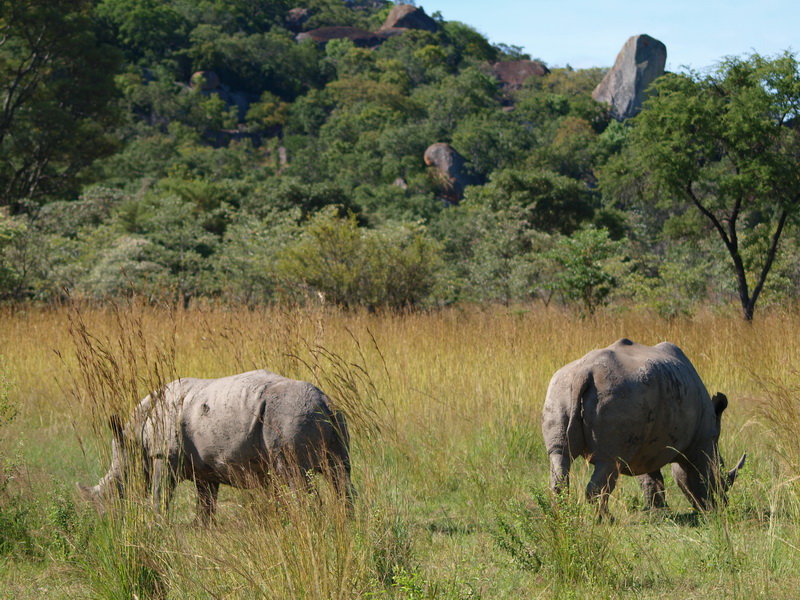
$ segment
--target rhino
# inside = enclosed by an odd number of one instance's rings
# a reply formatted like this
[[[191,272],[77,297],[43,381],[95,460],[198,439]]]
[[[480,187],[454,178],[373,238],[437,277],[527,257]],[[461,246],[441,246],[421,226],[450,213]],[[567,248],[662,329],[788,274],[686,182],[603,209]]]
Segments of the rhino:
[[[551,379],[543,408],[542,432],[550,461],[550,488],[557,492],[569,485],[569,472],[572,461],[581,454],[595,467],[586,490],[587,499],[599,502],[600,516],[607,515],[607,502],[620,473],[638,477],[648,509],[666,507],[665,490],[661,469],[671,462],[673,478],[696,510],[712,509],[718,501],[727,502],[726,494],[746,460],[746,452],[735,468],[722,478],[723,462],[718,451],[721,417],[728,404],[727,396],[719,392],[711,398],[694,367],[680,348],[666,341],[651,347],[623,338],[606,348],[595,350],[559,369]]]
[[[350,502],[354,495],[350,476],[349,437],[344,416],[333,408],[325,394],[312,384],[287,378],[265,370],[257,370],[216,379],[181,378],[142,399],[124,426],[118,417],[112,417],[112,458],[109,470],[94,487],[78,485],[81,495],[103,507],[114,494],[124,498],[130,473],[139,467],[155,505],[166,509],[179,480],[192,480],[196,485],[198,520],[207,524],[215,514],[219,484],[243,488],[269,484],[277,475],[294,488],[298,484],[296,475],[316,471],[330,477],[338,492]],[[132,460],[142,460],[138,466]]]

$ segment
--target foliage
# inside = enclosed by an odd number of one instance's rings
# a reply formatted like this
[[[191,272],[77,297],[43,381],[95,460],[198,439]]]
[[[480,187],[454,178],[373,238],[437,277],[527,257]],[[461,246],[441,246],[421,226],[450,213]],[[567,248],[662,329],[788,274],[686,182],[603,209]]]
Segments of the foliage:
[[[251,214],[243,214],[227,227],[220,251],[214,255],[214,276],[217,280],[216,287],[219,291],[235,301],[249,305],[274,299],[280,290],[280,274],[277,261],[288,245],[295,241],[301,230],[296,223],[300,220],[297,211],[284,211],[276,210],[259,217]]]
[[[793,54],[786,53],[770,60],[755,54],[747,58],[728,58],[711,74],[668,74],[655,83],[656,94],[636,119],[626,152],[612,167],[606,188],[613,194],[625,195],[625,181],[626,171],[650,180],[653,187],[642,190],[652,202],[654,191],[662,203],[678,213],[697,209],[706,220],[708,227],[718,235],[730,257],[744,318],[750,321],[775,259],[782,236],[798,206],[797,183],[800,179],[800,168],[796,159],[800,136],[792,124],[800,104],[800,68]],[[768,241],[760,246],[761,252],[747,253],[745,234],[761,224]]]
[[[48,0],[4,3],[0,19],[0,92],[6,92],[0,126],[0,181],[9,210],[0,226],[0,300],[62,300],[69,294],[96,298],[120,297],[132,291],[154,298],[167,289],[187,303],[222,296],[252,304],[302,296],[308,288],[285,252],[301,242],[320,209],[355,215],[359,244],[392,243],[396,257],[412,252],[399,240],[420,235],[436,250],[434,285],[425,274],[424,292],[391,301],[377,266],[348,292],[347,306],[444,304],[457,301],[573,303],[580,298],[552,284],[564,265],[553,257],[563,248],[555,240],[590,225],[631,241],[629,263],[608,262],[618,286],[601,300],[643,304],[661,314],[686,314],[702,300],[725,304],[733,294],[749,298],[745,308],[791,299],[800,288],[800,270],[793,267],[800,243],[794,231],[797,72],[795,56],[730,58],[709,74],[669,74],[633,126],[610,119],[608,107],[591,99],[605,69],[553,68],[518,88],[498,82],[492,62],[529,59],[518,47],[491,43],[475,27],[433,15],[437,31],[394,31],[373,48],[347,38],[297,42],[298,31],[337,26],[379,31],[392,6],[381,0],[311,0],[298,7],[288,1],[186,0]],[[450,143],[464,158],[472,183],[462,198],[438,199],[441,183],[423,159],[427,147],[436,142]],[[708,224],[692,213],[689,189],[715,218],[732,265],[707,239]],[[687,242],[696,249],[690,257],[680,250]],[[702,269],[715,274],[701,286]],[[688,189],[678,178],[693,178]]]
[[[597,308],[604,303],[617,284],[617,280],[610,271],[608,262],[618,254],[622,244],[611,240],[607,230],[590,228],[574,232],[570,237],[562,238],[548,256],[562,267],[549,284],[552,289],[561,293],[570,299],[580,301],[588,314],[594,314]]]
[[[495,538],[498,547],[507,552],[520,568],[535,571],[545,571],[548,576],[560,582],[582,583],[587,582],[613,586],[616,579],[624,575],[629,566],[624,564],[616,548],[612,547],[610,536],[598,522],[593,510],[589,506],[576,504],[568,495],[556,496],[543,489],[538,489],[534,492],[530,507],[516,505],[505,514],[498,514]]]
[[[373,307],[405,308],[421,304],[428,300],[436,282],[436,275],[440,260],[438,244],[427,236],[421,225],[386,225],[374,230],[364,230],[358,227],[354,216],[339,219],[333,211],[327,210],[317,214],[306,224],[296,242],[288,245],[282,255],[278,268],[287,286],[297,292],[304,286],[328,302],[347,307],[362,305]]]
[[[20,296],[20,285],[23,275],[14,260],[14,251],[25,232],[25,225],[21,220],[8,217],[0,210],[0,298],[15,298]]]
[[[9,206],[17,213],[26,199],[41,201],[76,191],[88,176],[87,169],[95,160],[116,150],[116,141],[111,134],[119,116],[112,103],[114,95],[113,76],[120,58],[112,48],[98,40],[91,18],[93,3],[86,0],[4,0],[0,5],[0,96],[3,106],[0,121],[0,206]]]
[[[576,181],[547,170],[525,171],[518,169],[497,170],[493,175],[490,182],[484,186],[471,188],[466,195],[466,202],[481,205],[494,212],[505,211],[524,222],[529,228],[547,232],[556,232],[569,233],[579,227],[582,221],[588,220],[593,214],[591,197],[583,185]]]

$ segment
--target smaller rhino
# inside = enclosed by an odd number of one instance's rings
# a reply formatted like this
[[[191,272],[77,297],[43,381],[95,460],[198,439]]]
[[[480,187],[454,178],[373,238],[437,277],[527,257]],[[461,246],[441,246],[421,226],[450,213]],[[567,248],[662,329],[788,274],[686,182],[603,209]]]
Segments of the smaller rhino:
[[[217,379],[179,379],[143,399],[124,426],[118,417],[112,417],[112,463],[107,473],[93,488],[77,484],[82,494],[102,507],[114,493],[124,498],[128,475],[140,466],[155,505],[166,509],[179,480],[193,480],[196,486],[198,498],[198,520],[206,524],[214,515],[220,483],[242,488],[269,484],[275,475],[294,487],[298,481],[296,475],[314,471],[328,475],[341,495],[352,501],[353,491],[350,478],[349,437],[344,416],[333,408],[325,394],[312,384],[283,377],[263,369]],[[133,460],[141,460],[141,465],[132,465]]]
[[[600,500],[600,515],[607,513],[607,501],[620,474],[638,476],[648,509],[666,506],[661,468],[671,463],[673,476],[679,487],[696,509],[712,509],[718,500],[726,502],[726,491],[733,483],[746,458],[745,454],[734,469],[722,478],[723,463],[718,448],[722,414],[729,402],[724,394],[716,394],[712,399],[691,362],[677,346],[666,342],[650,347],[623,338],[606,348],[592,351],[557,371],[550,382],[543,408],[542,432],[550,459],[551,487],[555,492],[568,485],[571,462],[578,456],[584,456],[595,468],[585,493],[590,500]]]

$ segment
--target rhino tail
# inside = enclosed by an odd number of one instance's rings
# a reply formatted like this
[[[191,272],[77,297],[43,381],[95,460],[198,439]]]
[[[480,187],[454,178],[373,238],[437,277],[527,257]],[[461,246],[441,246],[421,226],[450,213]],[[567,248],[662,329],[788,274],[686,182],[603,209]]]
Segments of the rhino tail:
[[[566,441],[569,454],[572,458],[576,457],[584,452],[585,448],[585,443],[583,421],[583,400],[587,391],[594,383],[593,374],[591,370],[585,370],[573,383],[571,390],[570,406],[566,431]]]

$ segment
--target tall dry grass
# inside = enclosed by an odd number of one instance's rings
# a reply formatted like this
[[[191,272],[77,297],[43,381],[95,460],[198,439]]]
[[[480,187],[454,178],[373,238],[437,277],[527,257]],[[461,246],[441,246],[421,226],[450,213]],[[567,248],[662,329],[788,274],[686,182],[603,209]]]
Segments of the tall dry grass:
[[[11,399],[22,408],[14,432],[25,441],[24,459],[43,482],[95,481],[107,466],[111,437],[106,424],[109,414],[124,413],[159,383],[180,376],[217,377],[262,367],[319,385],[348,415],[353,441],[353,477],[360,496],[351,517],[322,488],[318,495],[286,501],[253,491],[222,490],[218,525],[208,530],[192,526],[193,490],[185,483],[167,519],[154,514],[143,496],[107,516],[82,515],[85,552],[76,546],[70,578],[94,596],[328,598],[581,597],[584,592],[603,597],[636,597],[717,596],[762,594],[783,597],[800,565],[792,548],[800,547],[799,508],[793,482],[800,460],[790,435],[800,427],[800,412],[795,407],[800,346],[795,339],[800,313],[767,312],[751,325],[740,320],[737,313],[703,312],[691,319],[664,320],[644,312],[603,312],[588,320],[554,308],[462,307],[427,313],[396,314],[344,313],[327,306],[247,309],[209,305],[187,309],[132,303],[122,306],[0,310],[0,350],[16,383]],[[732,402],[723,420],[722,452],[731,459],[748,449],[750,462],[733,492],[729,509],[717,516],[691,521],[688,506],[671,483],[667,489],[671,512],[654,520],[641,514],[639,486],[626,477],[611,501],[618,525],[593,527],[584,514],[546,504],[547,463],[538,423],[549,377],[562,365],[621,337],[652,345],[666,339],[684,348],[711,391],[724,391]],[[571,501],[577,504],[589,470],[578,461]],[[513,554],[540,557],[526,567]],[[506,550],[498,523],[506,523]]]

